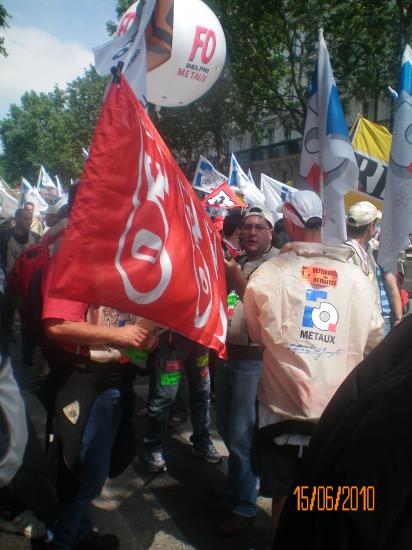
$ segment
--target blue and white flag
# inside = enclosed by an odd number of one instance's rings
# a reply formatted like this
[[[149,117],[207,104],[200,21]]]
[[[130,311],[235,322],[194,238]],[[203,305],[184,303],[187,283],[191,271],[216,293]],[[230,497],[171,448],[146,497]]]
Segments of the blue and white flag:
[[[407,247],[409,243],[409,233],[412,233],[412,50],[408,44],[404,52],[401,65],[400,86],[396,107],[394,122],[392,144],[384,194],[384,209],[380,235],[380,241],[378,257],[378,263],[384,268],[394,273],[396,272],[396,260],[399,252]]]
[[[262,173],[260,183],[261,190],[264,196],[264,204],[273,214],[275,222],[282,218],[284,214],[277,212],[278,208],[282,205],[290,192],[295,192],[296,189],[286,184],[280,182]]]
[[[249,205],[253,205],[257,204],[264,205],[264,196],[254,183],[250,180],[239,164],[233,153],[232,152],[229,175],[229,185],[235,190],[239,190],[244,195],[245,199]]]
[[[204,157],[200,155],[199,158],[196,169],[192,184],[194,188],[204,192],[209,193],[214,189],[223,183],[228,181],[226,176],[225,176],[215,169],[211,162]]]
[[[83,160],[87,160],[89,156],[89,152],[84,146],[82,149],[82,154]]]
[[[299,186],[312,189],[320,194],[324,202],[326,219],[323,237],[325,242],[339,243],[346,239],[346,226],[343,196],[349,191],[357,188],[359,172],[354,152],[350,140],[348,130],[332,70],[328,53],[322,30],[319,30],[318,57],[312,79],[311,95],[306,119],[301,157]]]
[[[48,204],[43,198],[40,194],[37,188],[33,187],[23,176],[20,187],[19,208],[23,208],[26,203],[29,202],[33,203],[34,207],[34,214],[37,215],[48,208]]]
[[[146,96],[147,78],[147,61],[145,32],[152,15],[157,0],[146,0],[136,3],[136,15],[133,21],[124,33],[114,37],[103,45],[93,48],[95,60],[95,67],[98,74],[103,76],[109,74],[112,67],[116,66],[120,62],[124,62],[124,67],[122,71],[136,96],[142,103],[145,107],[147,104]]]

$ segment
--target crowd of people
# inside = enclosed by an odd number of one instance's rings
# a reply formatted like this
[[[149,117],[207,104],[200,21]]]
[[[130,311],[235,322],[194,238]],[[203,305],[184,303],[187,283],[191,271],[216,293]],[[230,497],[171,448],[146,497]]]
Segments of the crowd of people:
[[[53,482],[60,504],[43,529],[21,513],[27,506],[23,495],[11,490],[14,477],[23,464],[24,430],[11,435],[19,440],[19,451],[11,457],[6,444],[0,447],[0,528],[35,538],[44,538],[48,548],[71,549],[115,549],[120,543],[114,534],[100,534],[93,525],[88,506],[101,491],[108,476],[119,474],[136,455],[132,423],[134,392],[133,383],[136,373],[135,351],[148,352],[149,387],[143,448],[147,470],[160,475],[168,469],[164,446],[171,409],[186,383],[192,428],[191,451],[194,457],[215,465],[223,460],[210,436],[211,392],[215,397],[217,428],[228,451],[228,487],[214,489],[216,496],[229,496],[231,512],[217,527],[222,536],[235,536],[250,528],[256,515],[258,494],[272,499],[272,522],[276,549],[292,539],[297,547],[300,533],[293,532],[296,506],[293,496],[296,483],[305,484],[305,475],[323,451],[321,426],[325,409],[330,431],[333,427],[335,394],[363,367],[363,359],[401,322],[406,311],[396,276],[377,265],[379,211],[367,200],[354,204],[347,213],[348,240],[338,247],[322,244],[322,228],[325,218],[322,200],[312,191],[296,191],[288,195],[276,215],[260,205],[228,210],[220,229],[225,262],[228,302],[227,360],[220,359],[210,350],[170,329],[156,337],[132,315],[99,305],[54,298],[49,292],[54,268],[53,258],[62,240],[76,189],[73,185],[68,204],[45,212],[45,222],[34,216],[31,202],[17,210],[13,222],[2,225],[0,239],[5,283],[2,294],[1,322],[2,368],[13,385],[8,355],[17,311],[20,318],[23,368],[30,374],[19,389],[15,384],[9,392],[21,406],[20,391],[24,389],[39,391],[47,416],[47,455],[53,470]],[[361,529],[355,532],[342,520],[340,534],[351,548],[367,546]],[[48,370],[37,371],[34,365],[34,357],[39,347]],[[348,480],[337,475],[322,484],[344,484]],[[322,549],[321,527],[313,538]],[[310,521],[305,523],[305,536],[311,528]],[[2,439],[6,427],[1,421]]]

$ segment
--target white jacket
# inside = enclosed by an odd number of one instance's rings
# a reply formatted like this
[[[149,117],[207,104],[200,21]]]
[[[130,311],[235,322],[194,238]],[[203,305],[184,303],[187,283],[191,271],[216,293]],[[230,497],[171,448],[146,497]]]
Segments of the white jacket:
[[[351,250],[343,246],[330,246],[319,244],[295,242],[284,246],[279,256],[264,263],[251,277],[244,296],[244,311],[251,339],[263,347],[263,370],[258,392],[258,400],[280,419],[318,419],[338,387],[349,373],[380,340],[383,334],[383,322],[371,284],[358,267],[347,262]]]

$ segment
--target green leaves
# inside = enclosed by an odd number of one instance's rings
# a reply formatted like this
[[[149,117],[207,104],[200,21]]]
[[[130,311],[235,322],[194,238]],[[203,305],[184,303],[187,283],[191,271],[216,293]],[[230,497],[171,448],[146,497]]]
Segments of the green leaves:
[[[65,91],[56,86],[51,93],[26,92],[21,99],[21,106],[12,105],[7,116],[0,123],[0,135],[3,141],[4,153],[2,168],[7,181],[17,182],[22,175],[31,181],[36,181],[40,165],[46,166],[51,176],[57,174],[64,183],[68,184],[71,178],[79,177],[82,171],[83,161],[81,151],[83,147],[88,147],[100,110],[107,79],[98,76],[92,66],[85,71],[83,76],[69,83]]]
[[[7,23],[7,18],[10,17],[4,6],[0,3],[0,28],[5,28],[8,26]],[[0,55],[7,56],[7,52],[4,46],[4,38],[0,36]]]

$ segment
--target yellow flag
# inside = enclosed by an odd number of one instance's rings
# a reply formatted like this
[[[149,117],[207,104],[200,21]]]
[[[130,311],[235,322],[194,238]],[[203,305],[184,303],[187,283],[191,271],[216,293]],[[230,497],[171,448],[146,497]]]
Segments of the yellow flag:
[[[376,123],[371,122],[364,118],[360,118],[357,125],[352,141],[352,145],[356,156],[359,168],[359,190],[378,198],[382,198],[390,152],[392,137],[391,133],[383,126]]]

